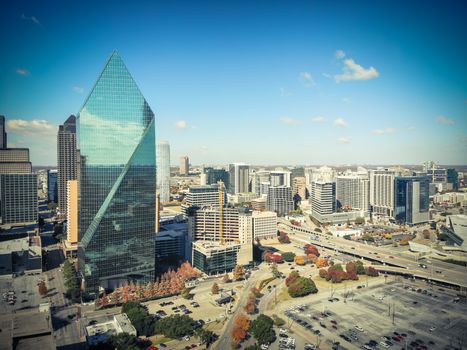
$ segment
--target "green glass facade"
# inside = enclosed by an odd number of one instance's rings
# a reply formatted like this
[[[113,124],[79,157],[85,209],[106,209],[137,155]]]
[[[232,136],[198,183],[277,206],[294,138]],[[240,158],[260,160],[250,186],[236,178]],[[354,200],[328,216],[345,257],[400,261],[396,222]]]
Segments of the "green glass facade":
[[[91,295],[95,295],[99,288],[113,289],[130,280],[144,282],[154,280],[155,260],[155,242],[154,238],[155,226],[155,134],[154,115],[125,66],[118,53],[114,52],[108,60],[102,72],[80,111],[77,118],[78,146],[80,154],[79,201],[79,242],[78,257],[80,273],[85,283],[85,290]]]

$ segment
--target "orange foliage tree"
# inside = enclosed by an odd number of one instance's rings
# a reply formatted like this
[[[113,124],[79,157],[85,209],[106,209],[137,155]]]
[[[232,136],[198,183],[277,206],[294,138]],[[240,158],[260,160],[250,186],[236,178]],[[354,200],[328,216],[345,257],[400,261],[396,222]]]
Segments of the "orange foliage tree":
[[[306,261],[305,257],[303,256],[295,256],[294,260],[295,264],[300,265],[305,265]]]
[[[323,258],[319,258],[316,260],[316,264],[318,268],[324,267],[328,266],[328,260]]]
[[[241,314],[235,317],[231,335],[232,339],[235,344],[239,344],[240,342],[246,338],[247,332],[249,328],[249,323],[250,323],[248,318],[245,314]]]

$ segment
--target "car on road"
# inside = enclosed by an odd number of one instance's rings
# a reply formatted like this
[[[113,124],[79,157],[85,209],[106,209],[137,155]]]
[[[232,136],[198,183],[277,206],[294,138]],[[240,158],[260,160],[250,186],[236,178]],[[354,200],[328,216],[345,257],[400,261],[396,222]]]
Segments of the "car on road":
[[[356,325],[353,327],[361,332],[365,331],[364,330],[361,326],[357,325]]]

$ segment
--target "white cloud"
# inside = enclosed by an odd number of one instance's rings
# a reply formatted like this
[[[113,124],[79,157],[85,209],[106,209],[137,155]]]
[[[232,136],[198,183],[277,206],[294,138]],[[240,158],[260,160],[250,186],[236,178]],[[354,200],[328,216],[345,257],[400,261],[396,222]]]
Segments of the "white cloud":
[[[26,76],[30,74],[28,70],[20,68],[18,68],[17,70],[16,68],[16,73],[19,75]]]
[[[454,120],[450,118],[448,118],[444,116],[441,115],[436,118],[436,122],[443,125],[452,125],[454,124]]]
[[[296,119],[288,117],[284,117],[280,118],[280,121],[285,124],[290,125],[296,125],[300,123],[300,121]]]
[[[188,126],[186,122],[187,121],[180,120],[176,122],[175,125],[176,128],[182,130],[182,129],[186,129]]]
[[[46,120],[40,119],[29,120],[21,119],[9,119],[7,121],[8,143],[9,147],[26,147],[30,149],[31,162],[35,165],[52,165],[56,164],[56,152],[51,152],[51,150],[56,150],[56,142],[58,126],[53,124]]]
[[[353,59],[345,59],[344,62],[345,65],[343,69],[343,73],[334,77],[337,82],[343,81],[362,80],[369,80],[375,78],[379,76],[379,72],[375,68],[371,66],[370,68],[366,69],[360,65],[356,63]]]
[[[335,56],[337,59],[341,59],[345,57],[346,55],[344,51],[342,50],[338,50],[335,52]]]
[[[29,16],[31,17],[25,16],[25,14],[23,13],[20,18],[26,21],[30,21],[34,23],[35,24],[40,26],[41,24],[38,19],[34,16]]]
[[[395,131],[395,129],[390,127],[389,128],[383,129],[375,129],[373,130],[373,134],[380,135],[389,134],[393,134]]]
[[[313,118],[312,117],[312,122],[315,123],[321,123],[325,122],[325,118],[321,116],[317,116]]]
[[[73,86],[73,91],[79,94],[82,94],[84,91],[83,87],[77,86]]]
[[[342,144],[346,144],[350,143],[350,142],[349,138],[345,137],[342,137],[338,139],[338,142]]]
[[[315,85],[315,83],[311,74],[312,73],[306,72],[301,72],[299,75],[299,79],[306,87],[310,87]]]
[[[348,123],[342,118],[338,118],[333,122],[334,126],[339,127],[347,127],[348,125]]]

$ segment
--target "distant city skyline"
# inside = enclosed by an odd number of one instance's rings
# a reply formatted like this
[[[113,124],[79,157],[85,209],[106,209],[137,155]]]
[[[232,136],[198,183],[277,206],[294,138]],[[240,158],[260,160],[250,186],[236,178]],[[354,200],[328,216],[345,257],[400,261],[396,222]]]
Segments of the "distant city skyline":
[[[114,48],[119,51],[154,111],[156,123],[156,140],[168,140],[171,145],[172,167],[182,155],[188,155],[193,165],[224,164],[240,161],[250,164],[322,164],[333,165],[356,164],[420,164],[429,159],[445,165],[465,165],[467,150],[467,50],[467,3],[460,1],[434,2],[427,6],[423,1],[376,3],[372,2],[329,4],[322,2],[273,2],[121,4],[67,3],[56,2],[36,3],[19,1],[2,5],[0,20],[2,32],[12,34],[1,36],[0,47],[7,53],[0,62],[0,115],[6,116],[9,147],[30,147],[32,165],[56,165],[56,138],[58,127],[70,115],[78,112],[104,62]]]

